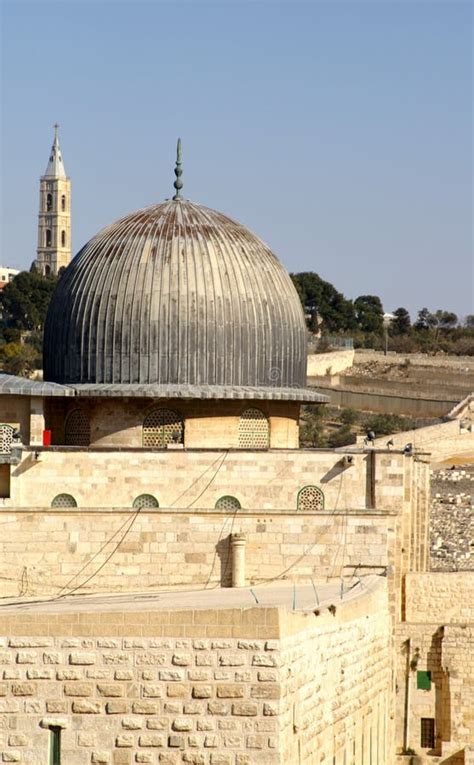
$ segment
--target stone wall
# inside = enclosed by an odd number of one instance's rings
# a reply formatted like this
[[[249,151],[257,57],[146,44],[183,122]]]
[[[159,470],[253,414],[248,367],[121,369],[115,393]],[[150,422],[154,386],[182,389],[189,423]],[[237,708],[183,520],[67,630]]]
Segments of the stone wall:
[[[414,366],[422,366],[449,369],[470,369],[474,372],[474,358],[471,356],[457,356],[443,355],[435,356],[427,354],[417,353],[403,353],[389,352],[386,357],[383,351],[376,351],[368,349],[357,349],[355,352],[355,364],[362,364],[368,362],[379,361],[382,363],[389,363],[400,364],[408,362]]]
[[[438,424],[392,434],[390,438],[394,443],[394,448],[402,448],[408,443],[412,443],[415,449],[429,453],[433,462],[451,459],[460,460],[463,456],[470,457],[474,454],[474,426],[463,427],[458,419],[454,419]],[[379,448],[385,446],[389,437],[385,436],[375,440],[374,445]]]
[[[447,414],[457,401],[459,397],[444,397],[440,399],[433,399],[425,397],[417,397],[408,395],[383,393],[374,393],[347,388],[329,386],[315,379],[312,382],[320,393],[329,396],[331,405],[347,408],[352,408],[364,411],[420,417],[441,417]]]
[[[412,574],[408,573],[405,578],[406,621],[414,623],[436,622],[440,624],[474,622],[474,572],[429,572]]]
[[[131,508],[134,498],[143,493],[150,493],[157,497],[161,508],[213,508],[220,497],[230,495],[237,497],[244,508],[263,510],[283,509],[296,511],[298,491],[306,485],[317,485],[323,490],[326,508],[331,511],[344,508],[363,509],[373,506],[370,482],[372,473],[377,484],[377,507],[382,510],[397,510],[403,498],[403,476],[406,458],[402,454],[382,452],[372,455],[355,450],[350,467],[344,463],[344,455],[330,450],[291,450],[261,451],[175,450],[91,449],[58,447],[51,449],[25,450],[20,464],[11,468],[11,505],[15,507],[50,507],[52,499],[59,493],[66,492],[74,496],[80,508]]]
[[[160,588],[229,586],[231,573],[230,534],[240,532],[247,534],[246,555],[246,582],[250,584],[279,576],[296,581],[319,580],[324,577],[383,570],[389,563],[389,546],[393,546],[392,517],[373,512],[352,514],[295,514],[271,512],[251,513],[160,511],[142,510],[138,516],[131,510],[89,511],[59,510],[0,513],[0,596],[56,596],[64,586],[66,592],[78,588],[79,592],[155,591]]]
[[[30,429],[30,397],[26,396],[9,396],[2,395],[0,398],[0,423],[5,423],[10,425],[15,428],[19,428],[22,434],[23,439],[25,443],[29,443]]]
[[[307,377],[315,376],[334,375],[344,371],[353,366],[354,360],[354,349],[348,350],[333,351],[325,353],[308,355],[307,368]]]
[[[474,740],[474,691],[473,687],[474,625],[444,625],[426,622],[422,624],[407,623],[398,625],[395,632],[395,645],[397,653],[396,673],[397,677],[396,714],[397,723],[396,736],[397,751],[401,752],[404,745],[416,751],[420,765],[427,765],[433,761],[433,756],[439,757],[438,762],[453,765],[464,765],[464,748]],[[431,748],[421,746],[421,718],[433,719],[435,723],[435,746]],[[431,686],[429,690],[418,687],[418,672],[431,672]]]
[[[207,583],[228,585],[231,566],[228,558],[230,534],[240,532],[247,534],[247,582],[281,576],[297,580],[378,571],[388,565],[394,568],[394,592],[399,593],[404,571],[426,570],[428,501],[426,496],[427,466],[418,459],[393,452],[354,452],[349,466],[342,455],[329,451],[293,451],[255,452],[164,451],[40,449],[28,452],[21,464],[13,469],[11,499],[1,499],[0,588],[3,595],[42,595],[77,588],[88,591],[133,591],[180,585],[203,587]],[[298,491],[307,484],[322,487],[325,507],[311,512],[297,509]],[[160,508],[133,510],[133,498],[145,493],[158,497]],[[79,508],[49,508],[54,495],[68,493],[76,498]],[[241,509],[214,509],[217,498],[232,495],[241,501]]]
[[[391,735],[390,628],[386,605],[380,600],[379,611],[367,610],[361,612],[342,628],[337,622],[320,631],[312,630],[297,633],[282,641],[282,664],[289,669],[282,684],[282,730],[283,763],[313,763],[328,762],[337,765],[374,762],[384,765],[392,762]]]
[[[239,423],[242,412],[249,408],[257,408],[268,418],[270,444],[271,448],[297,448],[299,444],[298,422],[299,414],[299,404],[290,402],[258,400],[254,401],[234,400],[225,401],[205,400],[151,400],[147,398],[49,398],[46,403],[46,427],[52,430],[53,445],[64,444],[64,428],[66,417],[71,410],[81,409],[86,415],[90,423],[92,446],[141,447],[143,442],[143,420],[152,409],[167,408],[176,412],[184,419],[184,443],[187,448],[239,448]]]
[[[356,601],[338,606],[336,614],[293,614],[274,608],[262,608],[202,611],[158,611],[5,615],[0,652],[0,748],[4,762],[33,763],[47,762],[51,726],[61,727],[61,759],[68,765],[152,763],[166,765],[286,765],[303,761],[309,765],[325,761],[342,765],[345,751],[366,752],[357,763],[368,762],[369,747],[377,753],[379,765],[390,765],[387,749],[390,722],[386,710],[390,689],[387,598],[382,582],[377,591]]]

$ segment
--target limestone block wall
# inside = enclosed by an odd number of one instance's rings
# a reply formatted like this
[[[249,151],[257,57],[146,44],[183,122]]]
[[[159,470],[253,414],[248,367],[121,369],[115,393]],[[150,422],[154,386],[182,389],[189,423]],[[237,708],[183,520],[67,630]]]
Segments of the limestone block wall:
[[[341,606],[335,614],[291,614],[275,608],[262,608],[202,611],[160,611],[7,615],[3,621],[0,654],[0,750],[4,762],[33,763],[47,762],[51,726],[61,727],[61,759],[68,765],[158,763],[165,765],[283,765],[294,763],[344,762],[344,736],[348,736],[349,751],[366,752],[356,763],[368,763],[369,751],[376,752],[379,765],[392,763],[387,750],[391,722],[386,712],[390,683],[386,594],[381,587],[377,593]],[[357,642],[357,664],[347,652]]]
[[[313,763],[328,762],[336,765],[376,763],[389,765],[393,761],[391,712],[392,704],[390,661],[390,626],[386,601],[379,600],[379,608],[358,610],[354,603],[352,618],[343,625],[335,619],[325,625],[324,631],[308,630],[295,633],[282,640],[282,663],[288,670],[282,684],[282,750],[284,763]],[[341,620],[345,618],[342,608]]]
[[[15,428],[19,428],[25,443],[29,443],[30,431],[30,398],[25,396],[0,396],[0,423],[5,423],[10,425]]]
[[[464,762],[464,748],[474,740],[474,692],[472,680],[474,673],[474,624],[444,624],[424,622],[415,624],[411,623],[398,624],[395,631],[397,691],[396,698],[396,748],[400,753],[405,745],[416,751],[421,765],[431,763],[434,756],[439,757],[438,762],[453,765]],[[431,748],[421,746],[421,718],[434,719],[435,746]],[[418,687],[418,672],[431,672],[431,686],[429,690]]]
[[[402,448],[408,443],[412,443],[415,449],[430,453],[431,461],[440,461],[450,458],[465,456],[470,458],[474,452],[474,430],[472,426],[465,427],[461,425],[462,420],[454,419],[439,424],[393,434],[389,437],[394,441],[395,448]],[[380,448],[386,445],[387,437],[382,437],[375,440],[375,446]]]
[[[357,389],[334,387],[315,379],[318,392],[328,396],[332,405],[340,407],[348,407],[372,412],[402,415],[410,415],[416,417],[442,417],[448,413],[460,396],[444,396],[438,399],[411,395],[398,392],[394,394],[379,392],[370,392]]]
[[[141,447],[143,423],[146,414],[157,408],[168,408],[179,413],[184,420],[184,442],[187,448],[239,448],[239,418],[243,411],[249,408],[256,408],[263,412],[269,421],[270,448],[297,448],[299,444],[298,420],[299,416],[299,404],[281,401],[254,401],[234,400],[224,401],[202,400],[152,400],[145,398],[95,398],[76,398],[71,399],[49,399],[47,403],[47,426],[52,429],[53,444],[64,444],[64,423],[69,412],[79,408],[87,415],[91,429],[91,444],[98,446],[118,446]]]
[[[198,588],[230,585],[231,568],[230,551],[230,534],[240,532],[247,534],[246,555],[246,581],[248,585],[281,576],[289,580],[302,581],[373,571],[380,573],[389,562],[389,549],[393,544],[392,517],[372,512],[352,514],[294,514],[265,511],[236,513],[143,510],[138,514],[129,510],[90,511],[61,509],[45,511],[40,510],[0,513],[0,596],[54,596],[62,592],[142,592],[186,586]]]
[[[474,572],[462,571],[464,572],[429,572],[405,575],[406,621],[414,623],[435,622],[442,624],[474,622]]]
[[[312,354],[308,355],[307,366],[307,377],[318,376],[333,375],[345,371],[353,366],[355,353],[353,349],[349,349],[318,354]]]
[[[318,485],[324,493],[326,508],[331,511],[345,508],[364,509],[373,505],[371,485],[371,455],[358,451],[353,454],[353,462],[349,468],[343,464],[344,455],[328,450],[227,451],[223,450],[160,450],[106,449],[98,450],[58,447],[54,449],[25,450],[21,465],[11,467],[11,505],[17,507],[50,507],[52,499],[60,492],[72,493],[81,508],[131,507],[134,499],[142,493],[153,493],[162,508],[213,508],[221,495],[237,496],[243,508],[263,510],[279,509],[296,510],[298,491],[306,485]],[[374,470],[378,484],[377,505],[380,509],[398,509],[403,498],[403,481],[404,457],[400,454],[381,454],[375,457]]]
[[[342,455],[329,451],[222,452],[200,451],[154,452],[126,450],[40,449],[28,451],[20,465],[12,466],[11,499],[1,499],[0,524],[4,531],[0,539],[0,591],[9,595],[39,595],[86,587],[88,591],[132,591],[179,585],[229,584],[229,534],[240,532],[247,534],[247,579],[248,583],[281,575],[297,580],[378,571],[389,565],[394,579],[393,615],[400,615],[401,582],[405,571],[424,570],[423,536],[420,530],[416,551],[411,549],[410,536],[413,527],[426,530],[428,506],[418,471],[427,467],[415,458],[392,452],[353,453],[353,462],[347,467]],[[317,485],[324,492],[324,509],[308,512],[298,509],[298,492],[306,485]],[[152,494],[159,500],[159,509],[132,509],[133,500],[141,494]],[[62,493],[71,494],[77,501],[78,508],[50,508],[53,497]],[[215,510],[217,499],[231,495],[241,502],[241,510]]]

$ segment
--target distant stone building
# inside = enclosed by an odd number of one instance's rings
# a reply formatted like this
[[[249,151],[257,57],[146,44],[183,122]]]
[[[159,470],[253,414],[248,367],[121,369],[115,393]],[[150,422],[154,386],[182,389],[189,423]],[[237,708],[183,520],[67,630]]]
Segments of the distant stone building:
[[[40,180],[40,201],[39,208],[37,256],[34,264],[38,272],[45,276],[56,275],[61,268],[67,267],[71,259],[71,182],[66,174],[59,142],[58,125],[55,125],[55,132],[54,139],[45,173]]]
[[[19,273],[19,270],[4,266],[0,266],[0,290],[4,288],[8,283],[12,281],[15,276]]]

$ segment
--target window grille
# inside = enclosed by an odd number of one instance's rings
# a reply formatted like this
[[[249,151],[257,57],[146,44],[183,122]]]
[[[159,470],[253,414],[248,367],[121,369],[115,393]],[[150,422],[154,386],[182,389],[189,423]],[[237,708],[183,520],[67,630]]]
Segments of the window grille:
[[[0,424],[0,453],[4,454],[6,453],[10,453],[12,448],[13,436],[14,428],[7,424]]]
[[[87,413],[80,409],[75,409],[69,413],[66,419],[65,428],[65,444],[75,446],[90,446],[90,426]]]
[[[135,498],[133,505],[133,509],[150,508],[158,508],[159,506],[158,500],[151,494],[142,494]]]
[[[324,510],[324,495],[321,489],[316,486],[307,486],[300,490],[298,496],[297,505],[297,509],[308,512],[320,511]]]
[[[259,409],[253,408],[249,408],[242,413],[239,422],[239,448],[268,448],[269,444],[269,423],[267,417]]]
[[[227,511],[233,511],[241,509],[241,505],[238,499],[232,496],[223,496],[216,501],[215,508],[216,509]]]
[[[145,418],[143,425],[143,447],[158,447],[165,448],[168,444],[179,443],[183,443],[184,427],[183,421],[180,415],[174,411],[163,408],[151,411]]]
[[[420,746],[423,748],[434,748],[435,744],[435,722],[434,718],[421,718],[421,737]]]
[[[56,508],[77,508],[77,503],[75,499],[72,495],[66,493],[62,493],[55,496],[51,503],[51,507]]]

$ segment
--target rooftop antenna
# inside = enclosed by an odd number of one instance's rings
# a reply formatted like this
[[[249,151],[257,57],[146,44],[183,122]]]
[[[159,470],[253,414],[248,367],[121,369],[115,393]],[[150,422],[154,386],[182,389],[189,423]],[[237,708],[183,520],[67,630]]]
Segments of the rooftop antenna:
[[[173,184],[176,191],[175,195],[173,196],[173,200],[177,200],[181,199],[181,190],[183,187],[183,181],[181,180],[181,176],[183,172],[182,167],[182,151],[181,140],[182,139],[178,138],[177,145],[177,156],[175,170],[176,179]]]

